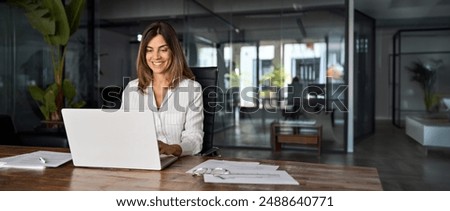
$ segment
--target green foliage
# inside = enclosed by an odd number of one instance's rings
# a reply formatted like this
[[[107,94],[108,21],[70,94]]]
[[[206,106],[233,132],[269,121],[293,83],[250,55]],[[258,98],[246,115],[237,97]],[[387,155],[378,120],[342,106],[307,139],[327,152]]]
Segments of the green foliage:
[[[61,0],[57,0],[8,0],[11,4],[16,6],[25,10],[25,14],[31,26],[42,34],[45,41],[49,44],[54,46],[61,45],[66,45],[69,39],[70,30],[65,10]]]
[[[53,83],[44,90],[37,86],[33,85],[28,87],[28,89],[32,97],[37,103],[41,112],[43,115],[45,120],[51,120],[51,114],[58,111],[56,103],[56,98],[58,94],[58,87],[56,83]],[[82,100],[75,102],[73,101],[76,94],[76,89],[70,81],[66,79],[63,82],[63,90],[67,107],[79,108],[85,106],[86,102]]]
[[[74,99],[77,93],[76,94],[76,89],[74,85],[67,79],[66,78],[63,82],[63,90],[67,106],[67,107],[78,108],[84,107],[86,103],[85,101],[81,100],[77,102],[74,102]]]
[[[406,69],[410,71],[412,75],[410,80],[417,82],[421,87],[424,92],[424,103],[427,111],[431,111],[433,107],[439,104],[440,100],[440,96],[434,93],[434,86],[436,79],[436,73],[442,63],[442,60],[431,60],[431,64],[427,66],[420,60],[413,63],[411,67],[406,67]]]
[[[240,77],[236,72],[232,71],[229,75],[230,79],[230,87],[239,87],[240,85]]]
[[[265,82],[269,82],[269,86],[282,87],[284,86],[285,79],[286,75],[284,69],[283,69],[279,67],[275,67],[273,71],[265,74],[261,77],[260,82],[261,84],[265,84]]]
[[[287,76],[283,68],[276,66],[275,67],[272,72],[270,72],[263,75],[260,80],[260,84],[264,87],[269,88],[269,89],[262,88],[264,89],[260,91],[259,96],[262,98],[277,98],[276,94],[278,93],[278,88],[280,88],[284,86],[286,76]]]
[[[30,95],[40,104],[40,109],[46,120],[60,120],[61,117],[59,113],[62,108],[64,99],[66,99],[69,106],[76,106],[85,105],[82,103],[78,104],[72,102],[76,94],[75,88],[72,84],[68,84],[67,79],[63,81],[65,57],[68,42],[70,38],[78,29],[83,9],[85,4],[85,0],[71,0],[68,5],[64,5],[62,0],[7,0],[10,4],[24,10],[27,18],[31,26],[38,31],[42,35],[44,40],[51,48],[51,54],[54,76],[54,83],[44,90],[35,86],[29,86]],[[48,112],[56,114],[52,115]]]

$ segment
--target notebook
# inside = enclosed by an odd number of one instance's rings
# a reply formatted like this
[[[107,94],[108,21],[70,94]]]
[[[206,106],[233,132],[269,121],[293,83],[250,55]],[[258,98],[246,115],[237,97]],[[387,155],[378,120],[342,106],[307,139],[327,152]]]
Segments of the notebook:
[[[175,156],[168,156],[160,155],[157,142],[154,115],[152,111],[127,111],[120,109],[62,109],[63,119],[74,166],[87,167],[118,168],[160,170],[172,164],[178,158]]]

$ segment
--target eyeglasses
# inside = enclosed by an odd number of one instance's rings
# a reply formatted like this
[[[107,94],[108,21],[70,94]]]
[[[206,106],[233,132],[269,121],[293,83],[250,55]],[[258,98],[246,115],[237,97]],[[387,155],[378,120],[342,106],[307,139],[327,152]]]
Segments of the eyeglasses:
[[[230,171],[226,169],[222,168],[209,168],[202,167],[195,169],[192,174],[194,176],[201,176],[205,174],[210,174],[217,177],[217,176],[230,174]]]

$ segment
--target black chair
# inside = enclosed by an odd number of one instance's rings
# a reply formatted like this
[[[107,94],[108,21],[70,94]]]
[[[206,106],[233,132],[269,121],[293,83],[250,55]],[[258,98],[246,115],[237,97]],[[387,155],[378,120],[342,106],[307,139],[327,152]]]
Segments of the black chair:
[[[308,99],[306,103],[304,101],[303,106],[303,108],[307,111],[311,113],[319,113],[324,110],[326,105],[325,92],[325,84],[309,84],[307,88],[307,95],[309,95]]]
[[[301,105],[302,101],[305,99],[303,95],[303,86],[301,83],[297,82],[296,83],[292,82],[294,83],[288,84],[286,91],[287,91],[286,106],[285,108],[280,111],[282,111],[282,115],[285,119],[286,120],[290,119],[294,120],[298,120],[303,114],[303,111]]]
[[[204,132],[203,147],[200,153],[203,156],[211,156],[218,155],[218,148],[213,146],[214,134],[214,124],[216,109],[217,98],[218,96],[217,84],[218,68],[216,67],[192,67],[191,69],[195,76],[195,80],[202,86],[203,95],[204,117]]]
[[[244,88],[240,94],[239,89],[237,90],[238,92],[238,96],[242,95],[244,97],[248,99],[251,99],[253,104],[252,106],[242,106],[240,102],[239,104],[239,114],[240,118],[244,119],[247,118],[251,120],[252,120],[252,114],[256,113],[260,108],[259,95],[259,88],[254,87],[252,88],[248,87],[250,88]],[[265,102],[265,100],[262,100],[263,105]],[[264,104],[263,107],[264,109]]]
[[[0,134],[1,138],[0,141],[0,145],[21,145],[20,141],[15,129],[14,124],[11,117],[9,115],[5,114],[0,114]]]

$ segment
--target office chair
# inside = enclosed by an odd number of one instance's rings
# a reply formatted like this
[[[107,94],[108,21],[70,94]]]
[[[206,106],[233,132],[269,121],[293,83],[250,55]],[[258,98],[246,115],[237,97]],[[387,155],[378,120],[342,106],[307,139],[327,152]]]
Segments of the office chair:
[[[1,138],[0,145],[20,145],[20,141],[18,136],[17,135],[12,119],[9,115],[5,114],[0,114],[0,134]]]
[[[253,105],[249,106],[242,106],[240,102],[239,105],[239,114],[242,119],[246,118],[250,119],[251,122],[252,120],[252,114],[253,114],[259,111],[260,105],[259,98],[260,100],[259,93],[259,88],[255,87],[254,87],[250,89],[248,88],[244,88],[246,89],[242,90],[242,94],[241,92],[240,94],[238,89],[238,96],[241,95],[245,96],[252,99],[253,101]],[[264,104],[263,107],[264,109]]]
[[[206,156],[211,156],[218,155],[218,148],[213,146],[214,132],[214,124],[216,109],[216,104],[218,95],[217,90],[217,85],[218,67],[191,67],[192,72],[195,76],[195,80],[202,86],[203,97],[204,115],[204,129],[203,148],[199,155]]]
[[[298,120],[303,114],[303,110],[302,109],[301,104],[304,99],[303,92],[303,86],[300,82],[294,83],[293,81],[293,83],[287,85],[287,100],[286,98],[287,103],[285,109],[282,109],[282,115],[285,119],[286,120],[290,119],[294,120]]]
[[[307,111],[314,113],[319,113],[325,109],[326,104],[325,93],[325,89],[326,85],[324,84],[309,84],[307,88],[308,101],[302,105]]]

